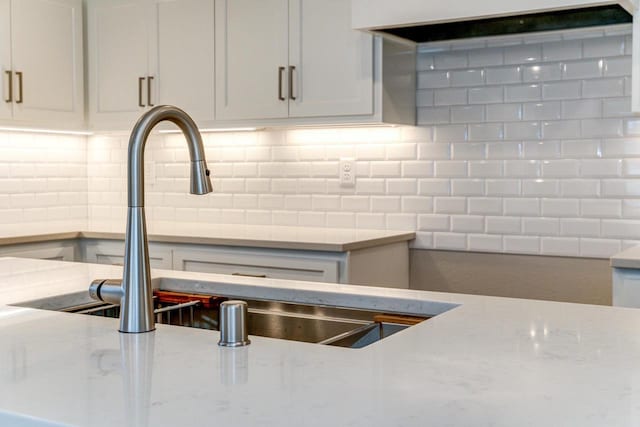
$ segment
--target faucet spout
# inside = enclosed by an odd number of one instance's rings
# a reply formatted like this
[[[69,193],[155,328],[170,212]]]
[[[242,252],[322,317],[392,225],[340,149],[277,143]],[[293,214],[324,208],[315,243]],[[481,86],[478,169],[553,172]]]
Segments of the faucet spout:
[[[120,332],[131,333],[151,332],[155,329],[147,236],[146,223],[144,208],[144,150],[146,142],[153,128],[162,121],[174,122],[182,131],[188,144],[191,163],[191,186],[190,190],[192,194],[208,194],[212,189],[201,136],[195,123],[188,114],[175,106],[157,106],[144,114],[134,126],[129,142],[128,155],[128,212],[125,245],[124,267],[121,292],[115,291],[110,292],[111,299],[121,295],[120,304]],[[98,299],[101,292],[96,292]]]

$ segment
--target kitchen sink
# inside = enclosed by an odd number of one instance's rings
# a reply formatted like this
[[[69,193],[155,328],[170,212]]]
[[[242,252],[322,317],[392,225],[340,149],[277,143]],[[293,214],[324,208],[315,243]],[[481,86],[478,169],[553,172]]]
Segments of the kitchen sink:
[[[427,319],[427,317],[356,309],[265,300],[240,298],[248,303],[248,331],[249,335],[352,348],[362,348]],[[158,290],[154,292],[155,323],[212,330],[218,330],[219,303],[232,299],[238,299],[231,296],[209,295]],[[25,307],[115,318],[119,317],[120,306],[92,300],[87,293],[82,292],[26,302],[14,305]]]

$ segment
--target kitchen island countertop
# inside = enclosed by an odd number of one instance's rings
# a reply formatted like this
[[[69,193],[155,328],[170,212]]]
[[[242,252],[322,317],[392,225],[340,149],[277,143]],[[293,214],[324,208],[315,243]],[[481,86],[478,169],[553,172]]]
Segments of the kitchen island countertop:
[[[6,306],[0,307],[0,425],[159,426],[220,425],[247,426],[582,426],[638,426],[640,415],[640,310],[453,294],[154,270],[155,285],[201,291],[319,303],[436,314],[433,318],[365,348],[356,350],[256,337],[250,346],[238,349],[218,348],[218,332],[160,325],[155,332],[146,334],[118,334],[118,320]],[[92,278],[119,277],[119,267],[9,258],[0,259],[0,305],[86,290]]]

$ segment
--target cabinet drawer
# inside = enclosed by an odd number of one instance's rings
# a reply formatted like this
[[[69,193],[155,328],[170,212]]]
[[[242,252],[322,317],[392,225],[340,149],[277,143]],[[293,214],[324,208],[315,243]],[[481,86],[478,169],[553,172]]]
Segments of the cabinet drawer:
[[[173,255],[173,270],[240,275],[293,280],[316,281],[336,283],[339,281],[339,261],[331,259],[317,259],[311,258],[242,252],[231,252],[183,249],[175,249]]]
[[[125,250],[124,242],[120,241],[98,241],[96,242],[86,242],[84,249],[84,258],[85,262],[100,264],[115,265],[124,265],[124,254]],[[172,265],[171,260],[171,249],[150,244],[149,247],[149,255],[150,265],[152,268],[171,269]]]

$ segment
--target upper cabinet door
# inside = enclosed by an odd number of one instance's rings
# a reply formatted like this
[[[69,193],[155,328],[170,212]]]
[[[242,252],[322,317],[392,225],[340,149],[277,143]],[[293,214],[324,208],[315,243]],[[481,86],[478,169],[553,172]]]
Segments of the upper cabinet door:
[[[90,109],[91,122],[127,124],[132,125],[151,100],[147,90],[152,85],[147,78],[149,71],[148,45],[149,25],[153,18],[150,14],[152,9],[146,0],[95,0],[88,3],[88,33]]]
[[[11,119],[12,115],[12,95],[9,88],[12,83],[11,52],[11,29],[10,0],[0,0],[0,71],[2,74],[0,77],[2,83],[0,86],[0,119]]]
[[[237,119],[259,119],[282,118],[288,116],[288,84],[287,80],[288,58],[288,0],[215,0],[216,21],[215,26],[216,90],[216,118],[220,120]]]
[[[13,0],[11,4],[12,57],[14,104],[14,119],[37,122],[57,120],[62,124],[82,123],[84,113],[82,37],[82,0]]]
[[[153,87],[157,88],[154,94],[159,103],[171,104],[183,109],[197,121],[214,120],[214,3],[210,0],[157,0],[156,9],[158,30],[157,49],[157,71]]]
[[[304,117],[350,115],[373,114],[373,40],[372,35],[351,29],[351,0],[290,0],[290,39],[289,64],[296,69],[289,69],[293,88],[290,101],[289,112],[291,117]]]

